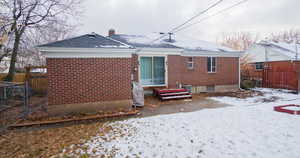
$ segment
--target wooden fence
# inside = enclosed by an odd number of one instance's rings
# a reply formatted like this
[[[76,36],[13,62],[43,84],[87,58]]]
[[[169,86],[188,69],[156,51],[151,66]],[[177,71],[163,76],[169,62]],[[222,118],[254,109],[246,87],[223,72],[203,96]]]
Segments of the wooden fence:
[[[30,89],[31,87],[34,91],[35,92],[41,94],[46,94],[47,92],[48,85],[47,74],[45,73],[34,73],[30,71],[35,70],[47,69],[47,67],[45,66],[29,66],[25,68],[26,70],[26,74],[25,78],[29,83]]]
[[[265,67],[263,71],[263,87],[272,88],[288,89],[292,90],[299,91],[299,86],[298,84],[300,80],[299,75],[299,69],[297,66],[298,63],[292,62],[271,62],[269,63],[265,63]]]
[[[29,85],[32,90],[37,93],[42,94],[46,94],[47,92],[48,85],[48,81],[45,73],[30,73],[30,76],[27,76],[28,77],[27,80],[29,81]],[[26,73],[16,73],[14,78],[13,82],[25,82],[26,79]],[[3,80],[6,76],[8,74],[0,74],[0,80]]]
[[[29,81],[29,85],[34,91],[35,92],[41,94],[46,94],[47,92],[48,85],[48,81],[46,75],[46,74],[37,73],[35,74],[31,74]]]
[[[24,73],[16,73],[14,78],[13,82],[24,82],[25,80],[25,78],[26,74]],[[8,75],[6,73],[2,73],[1,75],[0,73],[0,79],[1,81]]]

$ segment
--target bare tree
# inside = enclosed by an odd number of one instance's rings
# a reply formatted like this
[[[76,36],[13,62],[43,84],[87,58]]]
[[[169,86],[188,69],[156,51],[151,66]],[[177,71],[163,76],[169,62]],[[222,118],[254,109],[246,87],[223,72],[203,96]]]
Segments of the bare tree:
[[[45,59],[41,54],[35,47],[36,46],[43,43],[47,43],[56,41],[72,37],[75,34],[77,26],[72,24],[72,28],[64,25],[59,25],[55,23],[49,23],[46,27],[35,29],[28,30],[24,35],[20,46],[19,55],[22,60],[22,61],[18,60],[18,61],[23,64],[19,66],[24,67],[27,65],[45,65]]]
[[[223,33],[221,36],[221,38],[218,42],[224,46],[226,46],[235,50],[243,51],[249,48],[251,45],[259,40],[259,35],[257,34],[253,34],[249,32],[238,32],[234,33]]]
[[[9,38],[9,34],[8,30],[7,30],[4,28],[0,27],[0,62],[4,59],[2,58],[9,56],[10,52],[11,54],[11,48],[10,50],[8,46],[9,44],[10,42],[11,44],[11,40]],[[5,18],[3,17],[2,19],[0,16],[0,26],[3,26],[5,23]]]
[[[300,29],[289,29],[291,30],[286,30],[281,32],[275,33],[271,33],[270,38],[269,36],[269,40],[281,42],[291,43],[294,42],[300,42]]]
[[[17,57],[22,40],[25,34],[31,30],[38,29],[42,30],[45,28],[49,27],[49,25],[54,23],[58,25],[63,25],[67,27],[68,24],[66,19],[67,19],[71,16],[79,15],[80,11],[80,0],[0,0],[1,9],[0,18],[4,20],[4,25],[1,26],[0,30],[8,30],[9,35],[13,37],[12,51],[11,55],[11,59],[9,72],[6,78],[7,81],[11,81],[13,79],[15,71],[15,64],[17,60]]]
[[[244,51],[248,49],[251,45],[259,41],[259,34],[256,33],[256,34],[248,32],[238,32],[236,33],[223,33],[219,42],[221,45],[226,46],[235,50],[242,51]],[[252,67],[248,64],[251,63],[252,59],[249,55],[245,54],[240,58],[240,60],[241,74],[243,78],[247,78],[248,75],[249,77],[249,69]]]

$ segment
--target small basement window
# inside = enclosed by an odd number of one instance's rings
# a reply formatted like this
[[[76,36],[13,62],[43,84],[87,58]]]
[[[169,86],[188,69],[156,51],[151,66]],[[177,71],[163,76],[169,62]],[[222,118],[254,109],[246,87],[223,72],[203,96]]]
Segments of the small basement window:
[[[212,73],[216,72],[216,58],[214,57],[207,57],[207,71],[210,73]]]
[[[209,92],[215,92],[215,86],[213,85],[208,85],[210,86],[206,86],[206,91]]]
[[[191,70],[194,69],[194,58],[192,57],[188,57],[187,62],[187,68]]]
[[[263,70],[264,68],[264,63],[262,62],[259,62],[255,63],[255,69],[258,70]]]

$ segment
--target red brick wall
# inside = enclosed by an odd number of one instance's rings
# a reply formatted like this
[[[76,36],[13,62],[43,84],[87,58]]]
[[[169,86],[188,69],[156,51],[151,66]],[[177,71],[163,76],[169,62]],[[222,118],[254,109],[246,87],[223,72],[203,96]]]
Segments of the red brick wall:
[[[168,58],[168,87],[171,88],[176,88],[176,82],[186,84],[190,84],[194,86],[217,85],[229,85],[238,84],[239,80],[239,71],[238,58],[232,57],[217,57],[217,73],[207,73],[207,57],[194,57],[194,69],[190,71],[187,67],[187,58],[189,57],[185,57],[178,55],[169,55]],[[132,62],[133,60],[132,66],[133,68],[134,80],[138,82],[138,55],[133,55]]]
[[[138,78],[139,68],[138,55],[137,54],[133,54],[132,57],[132,68],[133,80],[137,82],[140,80]]]
[[[190,70],[187,67],[187,61],[188,57],[185,57],[172,55],[168,57],[168,82],[170,88],[176,87],[176,81],[183,84],[189,84],[194,86],[217,85],[229,85],[238,84],[239,80],[239,65],[238,58],[230,57],[217,57],[216,60],[217,67],[216,68],[216,73],[207,73],[207,57],[194,57],[194,69]]]
[[[168,61],[167,65],[168,69],[168,87],[171,88],[176,88],[176,82],[180,83],[181,82],[181,78],[183,74],[183,69],[187,67],[184,67],[184,64],[182,60],[183,57],[182,57],[178,55],[170,55],[169,54],[167,62]]]
[[[48,99],[49,105],[64,104],[68,104],[85,103],[92,102],[107,101],[124,100],[131,99],[131,60],[133,59],[127,58],[73,58],[72,59],[68,58],[64,59],[48,58],[47,61],[47,68],[49,87],[48,95]]]

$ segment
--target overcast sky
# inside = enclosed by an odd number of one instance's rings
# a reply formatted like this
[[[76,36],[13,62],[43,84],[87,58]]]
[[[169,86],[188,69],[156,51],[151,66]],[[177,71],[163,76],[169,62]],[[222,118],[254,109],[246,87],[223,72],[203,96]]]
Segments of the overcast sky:
[[[166,32],[180,24],[217,1],[218,0],[85,0],[84,4],[85,10],[84,17],[80,20],[82,24],[79,31],[81,34],[85,33],[96,32],[103,35],[107,35],[107,29],[114,28],[117,33],[128,34],[137,34],[141,35],[156,32]],[[261,36],[265,36],[273,32],[277,32],[293,28],[300,28],[300,13],[299,15],[300,0],[249,0],[249,1],[221,14],[180,32],[178,34],[193,38],[215,42],[217,38],[224,32],[234,32],[243,31],[258,32]],[[191,22],[196,22],[209,15],[240,1],[241,0],[224,0],[220,5],[203,15]]]

